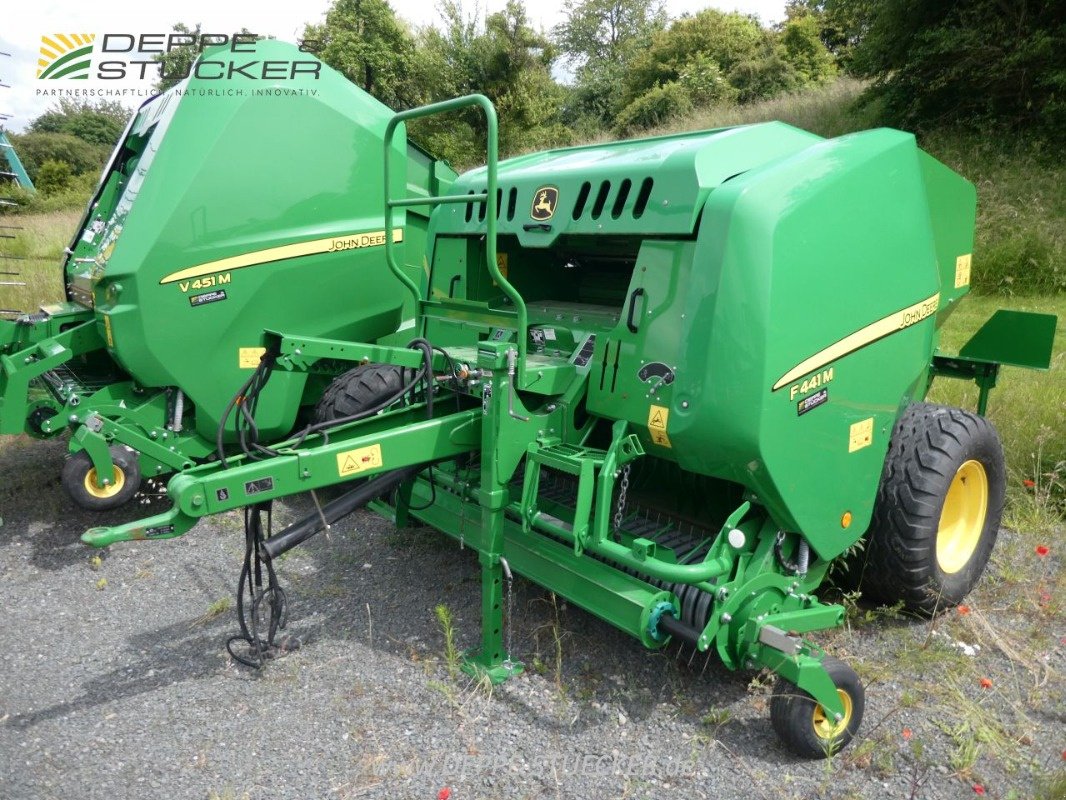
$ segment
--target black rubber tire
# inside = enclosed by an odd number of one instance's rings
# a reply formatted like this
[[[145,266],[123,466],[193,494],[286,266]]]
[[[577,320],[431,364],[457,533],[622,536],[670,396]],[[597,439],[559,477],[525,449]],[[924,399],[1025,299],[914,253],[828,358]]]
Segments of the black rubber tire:
[[[1006,477],[1002,446],[993,425],[986,419],[958,408],[922,403],[909,406],[894,429],[864,550],[860,557],[860,587],[866,597],[889,606],[900,602],[910,611],[927,616],[959,604],[975,586],[986,566],[998,534],[1004,500]],[[948,574],[941,568],[937,555],[938,530],[948,491],[961,465],[972,459],[982,464],[988,483],[987,507],[982,531],[970,556],[959,570]]]
[[[91,493],[87,485],[90,471],[95,475],[95,469],[87,453],[82,451],[72,454],[65,463],[61,473],[61,481],[65,491],[78,506],[91,511],[104,511],[118,508],[133,499],[141,485],[141,473],[137,453],[124,446],[110,446],[109,451],[118,478],[116,482],[117,490],[112,494],[101,496]]]
[[[389,365],[367,364],[353,368],[334,379],[323,394],[315,408],[315,422],[319,423],[352,416],[374,407],[400,391],[404,384],[401,368]]]
[[[771,723],[780,740],[794,753],[804,758],[813,759],[825,758],[839,751],[852,741],[862,722],[865,704],[865,691],[858,676],[852,668],[835,658],[827,656],[823,660],[823,664],[835,686],[848,694],[851,702],[851,716],[845,729],[828,739],[820,736],[815,725],[815,711],[820,708],[811,695],[784,678],[779,678],[774,688],[770,706]]]

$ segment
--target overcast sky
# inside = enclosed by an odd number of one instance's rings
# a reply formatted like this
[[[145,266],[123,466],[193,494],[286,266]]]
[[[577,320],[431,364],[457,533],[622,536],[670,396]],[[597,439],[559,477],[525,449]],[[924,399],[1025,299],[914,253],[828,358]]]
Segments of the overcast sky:
[[[5,14],[0,49],[12,57],[0,56],[0,83],[12,88],[0,88],[0,112],[13,116],[4,123],[9,129],[19,131],[57,99],[39,93],[44,89],[126,89],[130,96],[115,98],[134,108],[148,96],[152,80],[131,79],[120,81],[76,80],[37,80],[36,65],[41,34],[64,33],[169,33],[177,21],[192,25],[201,22],[203,32],[230,33],[246,28],[260,35],[272,35],[283,41],[294,41],[301,33],[305,23],[321,21],[331,0],[307,0],[298,4],[264,3],[260,0],[239,0],[223,3],[218,0],[187,0],[168,6],[136,0],[99,3],[12,0],[19,12]],[[665,0],[671,17],[709,7],[755,14],[767,23],[782,19],[785,0]],[[525,3],[533,23],[547,30],[561,21],[563,0],[537,0]],[[416,26],[436,21],[431,2],[415,0],[390,0],[398,14]],[[481,0],[476,4],[489,13],[503,9],[507,0]],[[472,10],[475,6],[474,0],[463,3]]]

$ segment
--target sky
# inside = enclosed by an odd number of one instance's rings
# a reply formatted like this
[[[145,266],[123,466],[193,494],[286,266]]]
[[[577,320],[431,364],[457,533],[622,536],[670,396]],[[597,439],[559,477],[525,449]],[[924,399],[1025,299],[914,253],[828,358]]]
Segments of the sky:
[[[175,23],[201,24],[203,32],[231,33],[245,28],[259,35],[272,35],[283,41],[296,41],[306,23],[321,21],[332,0],[306,0],[300,3],[264,3],[260,0],[239,0],[223,3],[218,0],[185,0],[166,9],[165,4],[130,0],[94,4],[72,1],[43,0],[19,5],[18,14],[5,15],[0,51],[11,55],[0,57],[0,114],[11,115],[7,120],[0,119],[8,129],[18,132],[58,99],[44,93],[48,90],[124,91],[126,96],[105,96],[134,108],[150,96],[151,79],[101,80],[37,80],[36,67],[41,34],[70,33],[126,33],[133,34],[170,33]],[[666,0],[665,5],[671,17],[709,7],[758,15],[765,24],[783,19],[785,0]],[[548,30],[561,21],[564,0],[526,0],[527,12],[535,25]],[[437,20],[431,1],[423,0],[389,0],[399,15],[417,27]],[[502,10],[507,0],[468,0],[463,5],[472,10],[477,4],[484,14]]]

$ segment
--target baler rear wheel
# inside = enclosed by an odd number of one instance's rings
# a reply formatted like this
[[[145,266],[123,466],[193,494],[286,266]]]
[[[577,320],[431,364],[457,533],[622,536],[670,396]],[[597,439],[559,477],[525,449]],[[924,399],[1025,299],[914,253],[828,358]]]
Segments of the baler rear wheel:
[[[780,678],[774,688],[770,706],[771,723],[775,731],[784,744],[799,756],[812,759],[825,758],[839,751],[852,740],[861,723],[864,711],[865,692],[859,677],[850,666],[827,655],[822,662],[836,688],[845,710],[842,720],[832,719],[812,696],[784,678]]]
[[[109,450],[114,467],[115,481],[105,486],[99,485],[96,469],[86,451],[75,452],[65,463],[61,475],[62,485],[72,500],[82,508],[92,511],[104,511],[120,507],[132,499],[139,489],[141,481],[140,467],[136,453],[123,446],[112,446]]]
[[[315,408],[315,423],[321,423],[356,415],[374,407],[400,391],[403,386],[403,377],[401,368],[392,365],[372,364],[366,364],[355,367],[335,378],[327,388]]]
[[[957,408],[921,403],[908,407],[895,428],[886,461],[863,556],[861,587],[866,596],[885,604],[903,603],[908,610],[927,615],[958,605],[974,587],[985,568],[997,536],[1005,492],[1005,468],[1002,448],[996,431],[988,420]]]

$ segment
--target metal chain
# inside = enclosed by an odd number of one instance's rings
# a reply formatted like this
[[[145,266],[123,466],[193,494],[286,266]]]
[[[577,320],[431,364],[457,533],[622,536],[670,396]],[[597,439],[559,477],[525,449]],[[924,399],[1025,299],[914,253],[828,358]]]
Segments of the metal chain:
[[[503,568],[506,582],[505,586],[506,598],[505,604],[507,613],[505,627],[506,642],[505,646],[506,656],[505,664],[509,672],[513,672],[513,631],[514,627],[513,612],[513,575],[506,559],[501,557],[500,561]]]
[[[621,529],[626,505],[627,493],[629,487],[630,465],[628,464],[623,467],[616,510],[614,517],[614,528],[616,532]]]
[[[465,518],[466,496],[467,483],[464,479],[460,484],[460,510],[459,533],[459,542],[461,551],[465,549]]]

